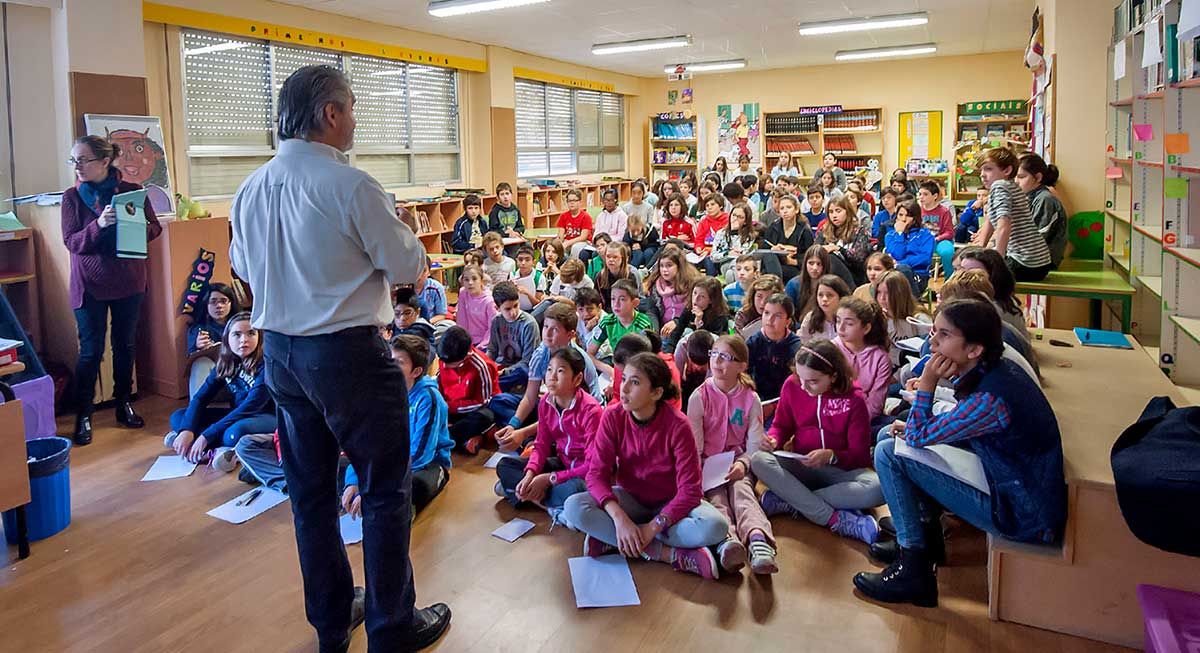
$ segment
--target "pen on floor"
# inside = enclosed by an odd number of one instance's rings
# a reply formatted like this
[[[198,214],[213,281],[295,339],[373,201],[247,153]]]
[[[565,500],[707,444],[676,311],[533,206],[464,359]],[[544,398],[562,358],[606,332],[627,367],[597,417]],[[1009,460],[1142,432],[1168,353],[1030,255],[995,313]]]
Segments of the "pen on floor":
[[[260,496],[262,492],[261,488],[253,490],[253,491],[243,499],[235,503],[235,506],[240,507],[248,506]]]

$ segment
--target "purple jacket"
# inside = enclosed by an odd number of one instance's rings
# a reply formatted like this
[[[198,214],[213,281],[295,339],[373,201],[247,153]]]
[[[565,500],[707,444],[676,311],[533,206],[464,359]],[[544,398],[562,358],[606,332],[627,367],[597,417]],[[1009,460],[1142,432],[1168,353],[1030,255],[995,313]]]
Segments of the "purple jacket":
[[[852,353],[839,337],[833,341],[840,347],[857,376],[855,384],[864,393],[870,418],[873,419],[882,414],[888,387],[892,374],[892,369],[888,350],[872,345],[857,354]]]
[[[61,208],[63,238],[67,249],[71,252],[71,269],[69,287],[72,308],[82,308],[85,291],[98,300],[115,300],[146,292],[147,287],[147,261],[140,259],[124,259],[116,257],[116,225],[101,229],[96,221],[104,207],[88,207],[75,187],[64,191]],[[148,198],[144,207],[147,223],[147,241],[152,241],[160,235],[162,228]],[[140,185],[123,181],[118,183],[116,194],[142,189]]]

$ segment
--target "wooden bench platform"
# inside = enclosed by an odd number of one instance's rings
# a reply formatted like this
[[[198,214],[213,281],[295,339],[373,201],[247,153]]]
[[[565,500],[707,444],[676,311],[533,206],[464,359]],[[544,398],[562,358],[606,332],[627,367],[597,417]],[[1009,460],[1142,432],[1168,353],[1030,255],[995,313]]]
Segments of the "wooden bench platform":
[[[1125,278],[1110,269],[1105,269],[1101,260],[1064,259],[1059,270],[1052,271],[1044,280],[1037,282],[1017,282],[1016,287],[1017,293],[1051,296],[1080,298],[1093,300],[1093,327],[1099,327],[1099,301],[1115,301],[1121,304],[1122,333],[1131,333],[1132,306],[1135,289]]]

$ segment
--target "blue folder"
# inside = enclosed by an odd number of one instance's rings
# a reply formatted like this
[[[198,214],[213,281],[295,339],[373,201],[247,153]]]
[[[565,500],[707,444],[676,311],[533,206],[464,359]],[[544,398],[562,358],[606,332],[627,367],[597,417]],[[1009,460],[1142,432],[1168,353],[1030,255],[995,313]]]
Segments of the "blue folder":
[[[1119,332],[1075,327],[1074,332],[1081,345],[1088,346],[1103,347],[1125,349],[1133,349],[1126,336]]]

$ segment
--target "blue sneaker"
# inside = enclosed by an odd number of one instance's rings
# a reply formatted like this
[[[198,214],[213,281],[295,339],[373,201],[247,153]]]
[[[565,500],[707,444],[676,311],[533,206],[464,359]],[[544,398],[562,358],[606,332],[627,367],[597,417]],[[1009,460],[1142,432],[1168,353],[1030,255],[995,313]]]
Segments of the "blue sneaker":
[[[837,519],[831,527],[832,531],[841,536],[859,540],[872,545],[877,541],[880,530],[878,524],[873,516],[863,514],[856,511],[838,510],[835,514]]]
[[[785,515],[796,518],[800,517],[799,513],[788,503],[772,491],[768,490],[761,497],[760,502],[766,516],[771,517],[781,515]]]

